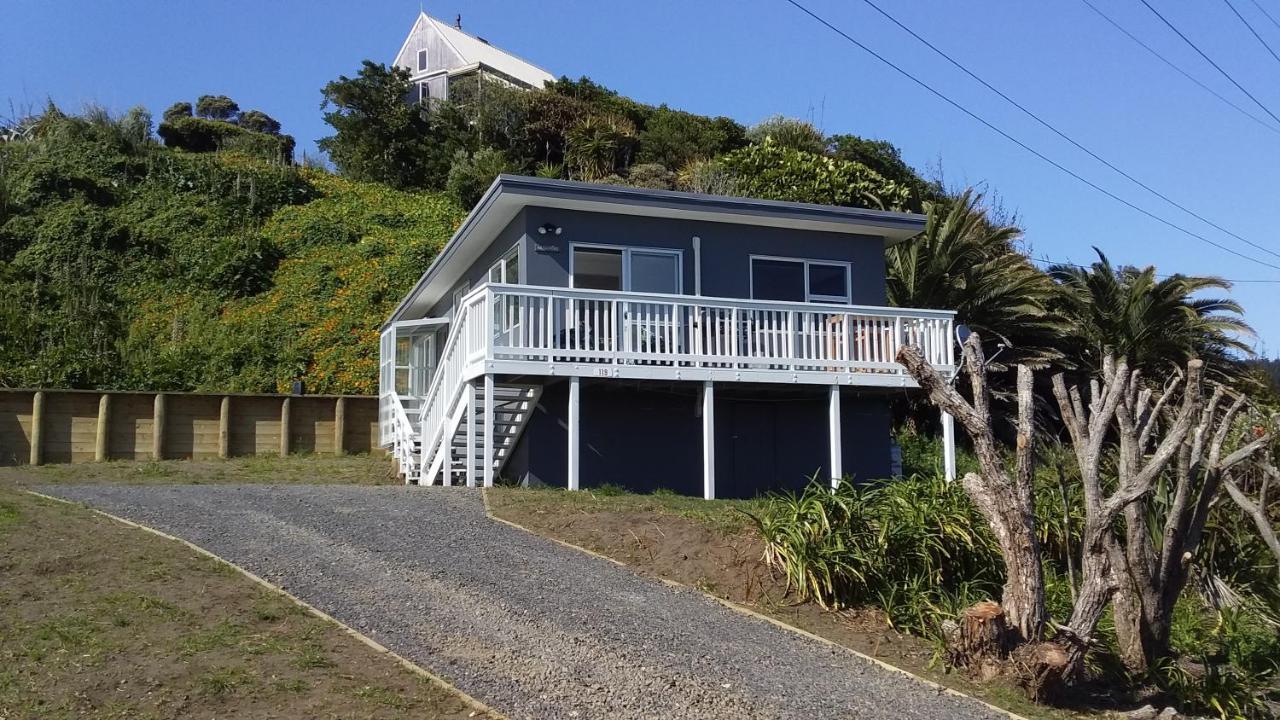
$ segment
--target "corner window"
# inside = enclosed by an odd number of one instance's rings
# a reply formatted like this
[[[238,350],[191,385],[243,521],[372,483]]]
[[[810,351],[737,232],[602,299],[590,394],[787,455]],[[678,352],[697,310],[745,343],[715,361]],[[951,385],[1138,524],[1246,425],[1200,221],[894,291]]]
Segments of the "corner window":
[[[488,279],[489,283],[512,284],[519,284],[520,280],[519,269],[519,245],[517,244],[506,253],[495,264],[491,266],[488,272]]]
[[[753,299],[799,302],[849,304],[851,300],[850,267],[849,263],[766,257],[751,257],[751,287]]]
[[[418,51],[417,62],[417,68],[420,72],[428,69],[428,52],[425,48]]]

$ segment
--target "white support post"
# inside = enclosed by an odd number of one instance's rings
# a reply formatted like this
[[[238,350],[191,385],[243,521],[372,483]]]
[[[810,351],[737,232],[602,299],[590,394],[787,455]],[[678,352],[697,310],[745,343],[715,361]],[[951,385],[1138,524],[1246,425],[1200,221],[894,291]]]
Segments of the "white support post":
[[[474,381],[468,381],[464,390],[468,405],[465,415],[466,429],[465,483],[468,488],[476,487],[475,465],[476,449],[476,439],[475,428],[477,419],[476,414],[476,386]]]
[[[568,403],[567,424],[568,437],[567,454],[567,486],[569,491],[577,491],[580,486],[580,466],[579,443],[580,421],[580,377],[574,376],[570,378]]]
[[[842,458],[841,402],[840,397],[840,390],[838,385],[830,385],[829,390],[829,428],[830,474],[831,486],[833,490],[837,489],[843,477]]]
[[[709,500],[715,498],[715,444],[714,421],[714,390],[712,381],[705,381],[702,390],[703,467],[704,498]]]
[[[956,480],[956,469],[955,427],[953,416],[943,411],[941,418],[943,433],[944,471],[945,478],[948,482]]]
[[[492,374],[485,374],[484,380],[483,419],[484,426],[483,431],[483,487],[488,488],[493,487],[494,473],[494,445],[493,441],[494,429],[494,379]]]

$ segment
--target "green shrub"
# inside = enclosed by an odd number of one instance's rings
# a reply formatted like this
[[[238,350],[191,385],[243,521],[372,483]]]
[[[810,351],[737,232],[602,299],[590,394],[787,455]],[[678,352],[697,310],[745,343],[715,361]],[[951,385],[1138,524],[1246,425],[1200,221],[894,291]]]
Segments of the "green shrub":
[[[749,146],[725,155],[719,162],[736,176],[737,191],[744,196],[767,199],[892,210],[904,209],[911,198],[907,187],[886,179],[865,166],[858,163],[780,145],[767,138],[762,143]]]
[[[945,482],[940,475],[919,475],[861,485],[845,482],[835,491],[816,480],[802,492],[772,495],[763,511],[751,516],[764,541],[766,561],[785,575],[789,589],[801,600],[812,600],[829,609],[868,603],[883,608],[895,628],[936,637],[941,620],[976,601],[998,594],[1003,579],[1000,555],[993,536],[958,484]]]

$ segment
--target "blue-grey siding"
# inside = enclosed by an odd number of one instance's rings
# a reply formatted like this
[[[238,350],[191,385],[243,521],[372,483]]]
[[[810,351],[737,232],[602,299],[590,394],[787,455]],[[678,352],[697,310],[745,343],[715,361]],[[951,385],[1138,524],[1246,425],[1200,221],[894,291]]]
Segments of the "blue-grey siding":
[[[694,496],[702,494],[702,429],[696,384],[650,384],[621,386],[615,381],[584,381],[580,401],[580,486],[586,489],[608,483],[645,493],[661,487]],[[826,388],[793,389],[783,393],[767,387],[717,385],[715,426],[717,498],[750,498],[774,489],[800,489],[815,475],[828,478],[829,456]],[[563,486],[567,472],[567,381],[557,380],[546,386],[538,407],[503,473],[517,481]],[[887,477],[890,472],[890,411],[886,396],[845,391],[842,397],[842,453],[845,472],[858,481]]]

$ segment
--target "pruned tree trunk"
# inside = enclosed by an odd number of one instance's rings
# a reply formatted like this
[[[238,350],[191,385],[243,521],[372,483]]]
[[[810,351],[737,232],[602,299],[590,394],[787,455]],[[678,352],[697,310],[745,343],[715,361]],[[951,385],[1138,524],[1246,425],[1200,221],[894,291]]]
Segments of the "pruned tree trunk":
[[[1018,368],[1018,439],[1015,451],[1015,473],[1011,475],[1007,470],[994,436],[985,364],[980,337],[975,333],[963,345],[964,366],[971,383],[973,402],[969,403],[926,361],[917,347],[907,345],[900,348],[896,358],[928,394],[934,405],[955,417],[970,437],[982,472],[966,474],[961,480],[962,486],[992,531],[1000,548],[1007,574],[1000,602],[1007,622],[1021,642],[1041,638],[1045,620],[1043,572],[1035,523],[1032,480],[1034,459],[1032,373],[1025,365]]]

